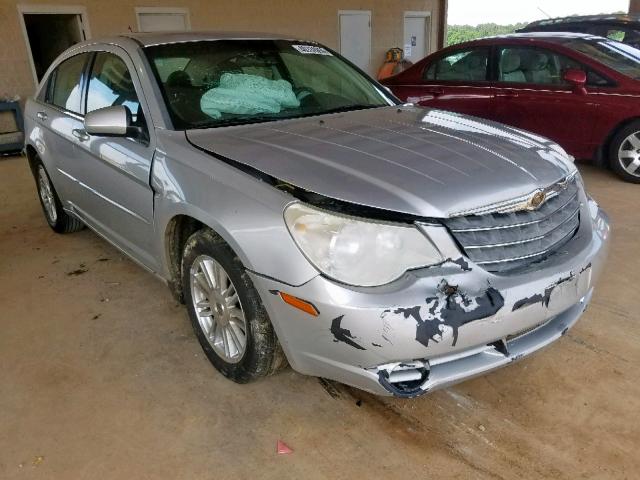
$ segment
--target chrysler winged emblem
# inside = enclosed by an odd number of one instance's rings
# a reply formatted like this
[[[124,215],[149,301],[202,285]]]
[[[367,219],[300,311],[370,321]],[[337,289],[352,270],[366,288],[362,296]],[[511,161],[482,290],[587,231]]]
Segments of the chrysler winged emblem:
[[[546,194],[543,190],[538,190],[528,199],[526,207],[527,210],[535,210],[539,207],[545,202],[546,198]]]

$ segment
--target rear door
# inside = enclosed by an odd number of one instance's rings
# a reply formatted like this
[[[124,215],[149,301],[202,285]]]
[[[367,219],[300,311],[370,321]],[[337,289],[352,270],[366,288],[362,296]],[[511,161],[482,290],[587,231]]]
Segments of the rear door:
[[[78,166],[77,157],[77,152],[75,148],[78,132],[83,129],[82,100],[83,85],[86,79],[86,68],[90,55],[82,52],[63,61],[49,75],[44,91],[38,101],[35,120],[38,124],[42,133],[42,142],[40,146],[41,156],[60,198],[65,208],[72,209],[79,199],[82,191],[75,179]]]
[[[76,139],[82,167],[77,175],[85,188],[81,206],[83,216],[90,225],[151,269],[157,268],[157,261],[152,251],[154,194],[150,186],[150,173],[154,150],[154,138],[149,136],[149,130],[146,119],[150,117],[133,64],[124,50],[114,46],[106,46],[95,53],[89,74],[86,98],[86,113],[113,105],[124,105],[131,111],[133,124],[142,128],[146,138],[132,138],[91,136],[84,132],[81,138]]]
[[[488,80],[490,47],[482,46],[450,51],[442,56],[436,58],[424,67],[421,76],[415,84],[393,87],[399,97],[420,105],[488,118],[490,119],[493,94],[493,89]]]
[[[495,102],[494,118],[499,121],[552,139],[573,155],[581,157],[587,152],[592,152],[594,117],[599,101],[596,95],[589,93],[589,85],[604,80],[573,59],[546,48],[512,45],[497,47]],[[564,72],[570,67],[588,71],[588,81],[587,90],[579,91],[575,89],[563,79]]]

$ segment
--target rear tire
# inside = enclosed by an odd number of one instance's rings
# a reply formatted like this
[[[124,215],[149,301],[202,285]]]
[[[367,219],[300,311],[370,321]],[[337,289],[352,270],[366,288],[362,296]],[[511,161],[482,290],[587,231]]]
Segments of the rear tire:
[[[84,224],[78,219],[70,215],[65,211],[43,163],[37,159],[35,165],[34,172],[38,194],[45,218],[51,229],[58,233],[71,233],[84,229]]]
[[[182,260],[182,283],[185,301],[194,331],[206,355],[215,368],[228,378],[238,383],[247,383],[274,373],[287,364],[270,320],[257,291],[240,260],[230,247],[213,231],[207,228],[192,234],[185,244]]]
[[[619,177],[628,182],[635,183],[640,183],[640,121],[634,121],[618,131],[613,137],[609,147],[609,164],[612,169]]]

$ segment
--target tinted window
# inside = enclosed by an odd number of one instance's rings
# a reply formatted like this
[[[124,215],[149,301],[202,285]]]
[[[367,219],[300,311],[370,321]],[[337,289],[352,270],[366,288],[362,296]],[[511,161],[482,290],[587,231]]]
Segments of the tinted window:
[[[593,86],[608,85],[607,80],[587,68],[575,60],[546,49],[513,47],[508,47],[500,49],[498,59],[498,79],[502,82],[529,83],[533,84],[546,85],[570,86],[563,78],[564,72],[568,69],[579,69],[587,72],[587,84]]]
[[[52,73],[48,82],[46,98],[47,102],[75,113],[81,113],[81,77],[89,54],[80,54],[63,61]]]
[[[100,52],[96,56],[92,69],[89,84],[87,96],[87,112],[106,107],[121,105],[128,107],[131,112],[134,123],[136,122],[140,107],[138,99],[131,77],[130,73],[123,60],[114,54],[104,52]]]
[[[442,57],[428,67],[423,74],[423,80],[458,81],[485,81],[487,77],[488,54],[489,50],[485,48],[458,51]]]

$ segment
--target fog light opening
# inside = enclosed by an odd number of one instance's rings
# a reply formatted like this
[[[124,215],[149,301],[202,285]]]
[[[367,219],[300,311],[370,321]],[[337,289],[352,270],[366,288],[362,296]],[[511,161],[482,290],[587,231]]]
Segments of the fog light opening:
[[[427,391],[422,387],[428,379],[430,370],[428,362],[420,361],[412,361],[393,364],[378,367],[379,380],[382,386],[394,395],[402,397],[414,397],[422,394]]]

